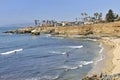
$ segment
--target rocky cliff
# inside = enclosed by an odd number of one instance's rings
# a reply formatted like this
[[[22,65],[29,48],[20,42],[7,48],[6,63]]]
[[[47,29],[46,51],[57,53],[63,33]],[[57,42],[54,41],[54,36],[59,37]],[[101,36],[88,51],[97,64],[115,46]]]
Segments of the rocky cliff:
[[[113,22],[111,23],[104,23],[89,25],[79,26],[75,26],[59,27],[29,27],[16,30],[8,31],[4,32],[7,33],[23,33],[21,34],[26,33],[30,33],[35,35],[39,35],[41,33],[47,33],[60,36],[65,36],[78,35],[93,36],[97,37],[102,36],[115,36],[119,37],[120,35],[120,22]]]

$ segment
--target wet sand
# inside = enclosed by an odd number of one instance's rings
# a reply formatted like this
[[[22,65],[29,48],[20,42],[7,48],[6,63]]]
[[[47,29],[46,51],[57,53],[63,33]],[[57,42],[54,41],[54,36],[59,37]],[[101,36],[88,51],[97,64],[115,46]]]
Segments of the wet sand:
[[[101,43],[102,43],[103,51],[101,54],[102,54],[103,60],[102,60],[98,62],[93,65],[94,66],[92,70],[87,74],[89,75],[98,74],[98,75],[102,73],[109,75],[112,74],[120,73],[120,45],[117,44],[120,43],[120,39],[106,38],[102,38],[101,40],[97,40]]]
[[[110,75],[111,74],[113,69],[114,69],[115,65],[113,63],[114,54],[113,53],[116,47],[115,44],[111,39],[112,38],[108,38],[106,39],[102,39],[101,41],[103,44],[104,49],[102,55],[103,53],[104,58],[102,62],[101,74],[102,73],[106,73],[104,74]]]
[[[103,49],[102,53],[98,53],[102,55],[100,56],[104,59],[100,61],[95,63],[93,66],[94,66],[92,70],[87,74],[90,76],[91,76],[95,74],[99,74],[98,75],[102,73],[111,74],[111,72],[114,67],[113,62],[112,64],[113,54],[114,47],[113,49],[114,43],[112,42],[108,39],[100,39],[102,40],[98,40],[101,45],[102,43],[101,48],[103,48]]]
[[[104,65],[106,65],[107,64],[108,65],[102,68],[104,69],[104,71],[106,71],[107,72],[110,67],[113,66],[113,68],[112,67],[108,74],[119,74],[120,73],[120,38],[109,38],[109,39],[104,40],[106,44],[111,45],[112,44],[111,48],[112,48],[112,51],[111,54],[108,54],[108,56],[113,55],[109,58],[104,61],[107,61],[107,62],[105,62],[105,64]],[[111,64],[108,64],[108,62],[111,62]],[[112,59],[112,61],[110,59]],[[112,57],[113,56],[113,57]],[[108,67],[107,67],[108,66]]]

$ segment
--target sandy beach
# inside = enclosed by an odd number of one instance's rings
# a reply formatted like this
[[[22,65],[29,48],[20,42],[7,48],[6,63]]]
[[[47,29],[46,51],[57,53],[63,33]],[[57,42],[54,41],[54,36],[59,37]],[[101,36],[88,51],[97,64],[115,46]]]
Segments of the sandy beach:
[[[102,60],[99,61],[92,66],[94,66],[92,70],[87,74],[90,76],[95,74],[99,74],[98,75],[102,73],[111,74],[112,70],[114,67],[112,60],[114,55],[113,56],[114,47],[113,49],[114,44],[115,43],[111,42],[109,38],[103,38],[105,39],[101,39],[97,41],[101,44],[101,48],[102,50],[103,48],[102,53],[98,53],[101,54]]]
[[[102,45],[101,44],[101,48],[103,48],[102,53],[101,52],[102,58],[103,60],[100,61],[93,65],[94,66],[92,70],[88,73],[88,76],[91,76],[89,77],[87,77],[82,80],[90,80],[88,79],[96,80],[100,80],[98,79],[103,80],[120,80],[120,56],[119,51],[120,53],[119,49],[120,51],[120,38],[104,37],[101,38],[103,39],[98,40]]]
[[[93,69],[92,72],[92,74],[97,74],[104,73],[108,75],[119,74],[120,72],[120,39],[118,38],[103,38],[99,41],[102,42],[103,45],[102,45],[104,48],[103,53],[102,51],[103,60],[97,63]]]
[[[114,42],[115,46],[113,53],[114,56],[112,60],[114,67],[115,65],[114,69],[113,69],[111,74],[116,74],[120,73],[120,39],[112,39],[114,40],[110,40]]]

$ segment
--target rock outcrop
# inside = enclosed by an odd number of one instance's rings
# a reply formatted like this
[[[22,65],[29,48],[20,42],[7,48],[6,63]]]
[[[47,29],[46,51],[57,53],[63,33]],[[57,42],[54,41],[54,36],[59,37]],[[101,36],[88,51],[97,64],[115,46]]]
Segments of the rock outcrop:
[[[32,33],[30,32],[36,28],[32,27],[24,27],[26,28],[21,28],[17,30],[12,30],[4,32],[5,33],[12,33],[21,34],[28,33]]]
[[[30,33],[34,35],[39,35],[41,33],[45,33],[54,35],[63,36],[63,35],[66,36],[77,35],[92,36],[96,37],[105,36],[115,36],[120,37],[120,22],[114,22],[110,23],[104,23],[89,25],[80,26],[76,26],[60,27],[29,27],[23,28],[16,30],[7,31],[4,33],[15,33],[19,34],[17,33],[21,34],[26,33]]]
[[[93,75],[89,77],[90,76],[87,76],[81,80],[120,80],[120,74],[109,75],[105,74],[101,74],[99,75]]]

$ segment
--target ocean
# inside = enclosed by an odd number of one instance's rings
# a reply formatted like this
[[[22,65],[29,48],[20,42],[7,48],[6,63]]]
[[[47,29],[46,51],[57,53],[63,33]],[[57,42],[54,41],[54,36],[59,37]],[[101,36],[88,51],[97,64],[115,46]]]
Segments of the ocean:
[[[70,38],[54,37],[48,34],[42,34],[38,36],[33,36],[29,34],[8,34],[2,33],[2,32],[19,28],[20,27],[12,27],[7,26],[9,27],[0,27],[0,80],[79,80],[89,73],[89,71],[93,68],[95,63],[101,60],[101,55],[102,49],[101,44],[93,40],[76,38]]]

